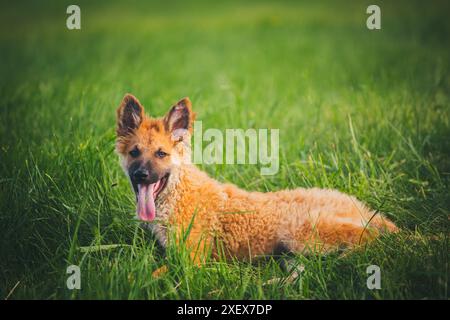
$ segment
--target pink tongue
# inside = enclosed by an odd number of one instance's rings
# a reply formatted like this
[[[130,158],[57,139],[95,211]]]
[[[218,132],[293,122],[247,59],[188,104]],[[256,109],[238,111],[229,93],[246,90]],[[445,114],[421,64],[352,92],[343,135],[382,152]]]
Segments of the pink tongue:
[[[154,184],[144,185],[138,185],[138,197],[137,210],[139,218],[144,221],[152,221],[155,217],[156,210],[155,209],[154,192],[155,186],[158,182]]]

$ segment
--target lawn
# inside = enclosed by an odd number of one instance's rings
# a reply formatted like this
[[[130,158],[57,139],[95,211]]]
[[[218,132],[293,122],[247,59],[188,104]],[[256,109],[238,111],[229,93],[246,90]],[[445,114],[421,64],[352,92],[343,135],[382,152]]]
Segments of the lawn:
[[[450,81],[449,72],[450,6],[444,1],[377,1],[382,13],[382,30],[370,31],[366,27],[368,1],[228,1],[212,6],[212,2],[107,2],[77,1],[81,9],[81,30],[66,29],[68,1],[1,4],[0,19],[0,298],[17,299],[361,299],[448,299],[450,180]],[[211,261],[200,269],[190,263],[183,248],[169,247],[166,257],[158,248],[153,237],[135,219],[135,199],[115,153],[115,111],[126,91],[138,96],[150,115],[162,116],[176,100],[188,95],[204,128],[271,128],[280,130],[280,171],[274,176],[260,176],[258,165],[201,165],[212,177],[251,190],[268,191],[299,187],[335,188],[355,196],[385,214],[403,230],[399,234],[384,236],[361,250],[341,254],[298,256],[294,257],[306,269],[295,282],[282,281],[289,276],[273,258],[252,263]],[[68,290],[66,268],[73,263],[81,268],[81,290]],[[368,265],[379,265],[381,272],[381,290],[369,290],[366,285]],[[151,271],[166,263],[171,271],[157,279],[151,277]]]

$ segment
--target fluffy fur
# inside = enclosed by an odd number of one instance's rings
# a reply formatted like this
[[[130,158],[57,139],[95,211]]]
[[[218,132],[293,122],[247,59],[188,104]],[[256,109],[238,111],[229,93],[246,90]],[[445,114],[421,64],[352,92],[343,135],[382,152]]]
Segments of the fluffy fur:
[[[151,228],[163,246],[167,245],[169,229],[179,234],[187,231],[192,221],[191,228],[185,243],[191,251],[192,258],[197,262],[202,262],[205,252],[211,251],[214,257],[221,251],[228,257],[244,259],[261,255],[269,255],[281,250],[296,252],[304,252],[311,249],[317,251],[325,252],[343,247],[353,247],[371,240],[378,236],[382,231],[394,232],[398,229],[391,221],[371,210],[354,197],[337,191],[317,188],[307,189],[301,188],[265,193],[242,190],[232,184],[226,184],[216,181],[190,163],[190,135],[194,116],[189,99],[185,98],[173,107],[164,118],[155,119],[144,116],[142,107],[134,96],[127,95],[118,110],[118,129],[117,150],[126,173],[133,160],[129,158],[128,153],[136,144],[145,150],[155,150],[162,147],[169,150],[170,158],[163,163],[151,158],[151,151],[142,155],[150,165],[170,174],[166,186],[156,199],[156,218]],[[133,123],[131,130],[124,130],[124,115],[129,101],[133,101],[131,111],[142,109],[132,120],[141,117],[137,124]],[[174,139],[174,130],[185,129],[181,138]],[[175,123],[179,124],[177,128],[170,127]]]

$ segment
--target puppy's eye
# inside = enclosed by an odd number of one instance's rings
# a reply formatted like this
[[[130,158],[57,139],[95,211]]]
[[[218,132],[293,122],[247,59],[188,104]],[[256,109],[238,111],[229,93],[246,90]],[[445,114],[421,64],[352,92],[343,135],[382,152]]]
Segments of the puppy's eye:
[[[167,156],[168,154],[165,152],[161,150],[159,150],[154,154],[159,158],[163,158]]]
[[[140,155],[140,151],[137,147],[136,145],[129,153],[133,158],[135,158],[139,156]]]

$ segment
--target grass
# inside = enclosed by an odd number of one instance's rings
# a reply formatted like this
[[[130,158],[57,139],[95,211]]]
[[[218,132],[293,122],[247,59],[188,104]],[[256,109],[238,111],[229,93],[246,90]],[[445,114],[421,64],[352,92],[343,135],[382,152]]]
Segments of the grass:
[[[175,2],[169,6],[161,2],[95,3],[79,1],[82,13],[82,30],[69,32],[65,27],[67,1],[2,5],[0,24],[0,236],[0,297],[11,299],[218,299],[448,299],[450,127],[449,80],[449,7],[445,2],[378,1],[382,11],[382,30],[370,32],[365,26],[367,1],[325,2],[228,2],[212,7],[210,2]],[[363,250],[341,255],[294,257],[306,267],[298,281],[265,283],[270,279],[290,276],[272,259],[257,264],[212,262],[198,269],[190,263],[183,248],[169,248],[166,258],[158,249],[154,239],[134,218],[135,203],[128,182],[120,169],[114,150],[115,109],[126,91],[138,96],[150,115],[162,115],[176,99],[189,95],[204,128],[280,128],[281,166],[277,176],[260,177],[258,165],[203,165],[205,170],[220,181],[232,182],[245,189],[265,191],[299,187],[335,188],[354,195],[387,215],[403,229],[400,234],[383,237]],[[81,267],[81,290],[66,289],[66,268],[73,263]],[[372,264],[380,265],[382,290],[368,290],[366,268]],[[150,272],[166,262],[171,271],[158,280],[151,277]]]

